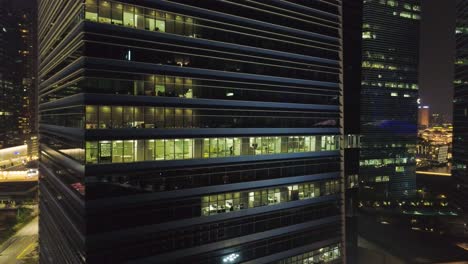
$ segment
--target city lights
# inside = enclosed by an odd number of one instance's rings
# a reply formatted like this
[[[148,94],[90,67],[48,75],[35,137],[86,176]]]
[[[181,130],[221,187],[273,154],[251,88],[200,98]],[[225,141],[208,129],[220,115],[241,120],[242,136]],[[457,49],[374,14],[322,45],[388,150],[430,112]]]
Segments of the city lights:
[[[236,253],[233,253],[223,258],[223,262],[226,263],[234,263],[240,256],[240,255]]]

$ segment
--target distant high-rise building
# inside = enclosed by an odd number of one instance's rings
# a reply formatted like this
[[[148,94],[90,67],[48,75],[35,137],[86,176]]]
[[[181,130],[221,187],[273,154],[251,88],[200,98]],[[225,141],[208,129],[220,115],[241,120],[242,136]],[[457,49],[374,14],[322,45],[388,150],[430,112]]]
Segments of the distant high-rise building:
[[[342,1],[213,1],[181,0],[167,1],[41,0],[39,7],[40,146],[41,150],[40,251],[41,264],[54,263],[302,263],[342,262],[345,243],[343,167],[342,84]],[[359,146],[354,140],[349,140],[350,147]]]
[[[430,110],[429,106],[419,106],[418,109],[418,127],[425,128],[429,127],[430,122]]]
[[[368,0],[364,3],[362,33],[363,43],[362,56],[361,123],[361,133],[360,182],[361,198],[379,199],[403,198],[413,194],[415,189],[415,151],[417,140],[418,61],[419,47],[420,0],[396,0],[392,1]]]
[[[34,1],[0,0],[0,112],[0,148],[10,147],[25,144],[31,139],[32,133],[35,129],[35,85],[34,30],[34,20],[35,16]]]
[[[438,113],[433,113],[431,116],[430,121],[430,125],[433,126],[440,125],[442,122],[442,116]]]
[[[465,218],[468,223],[468,172],[467,168],[468,164],[468,71],[468,6],[468,1],[457,0],[456,5],[456,52],[455,69],[454,92],[453,133],[453,156],[452,175],[454,179],[456,189],[453,195],[454,201],[465,213]],[[464,228],[467,235],[468,233],[468,228]]]
[[[451,124],[452,124],[452,115],[446,114],[434,113],[430,115],[430,126],[445,126]]]

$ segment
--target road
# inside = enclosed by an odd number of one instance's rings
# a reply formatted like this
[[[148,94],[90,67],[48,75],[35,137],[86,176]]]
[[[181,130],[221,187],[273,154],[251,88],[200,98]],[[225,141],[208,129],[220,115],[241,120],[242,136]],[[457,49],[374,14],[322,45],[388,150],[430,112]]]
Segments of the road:
[[[28,170],[23,170],[25,171],[0,171],[0,183],[5,182],[28,182],[37,181],[38,179],[38,175],[37,173],[31,174],[28,175]]]
[[[451,166],[446,166],[442,167],[434,167],[430,168],[418,169],[416,171],[417,174],[431,175],[436,176],[441,176],[450,177],[451,175]]]
[[[12,237],[0,246],[0,264],[19,264],[21,259],[25,257],[29,253],[33,250],[37,242],[38,236],[38,216],[20,230]]]
[[[25,160],[27,160],[27,158],[26,156],[22,156],[22,157],[12,159],[4,160],[0,160],[0,167],[4,166],[3,169],[7,169],[23,165]]]

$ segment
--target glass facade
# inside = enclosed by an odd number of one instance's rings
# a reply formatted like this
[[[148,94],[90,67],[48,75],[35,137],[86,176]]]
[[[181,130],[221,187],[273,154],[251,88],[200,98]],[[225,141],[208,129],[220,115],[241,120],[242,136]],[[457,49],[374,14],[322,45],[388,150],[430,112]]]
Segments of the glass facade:
[[[73,107],[44,111],[41,118],[41,123],[69,127],[92,129],[142,128],[220,128],[261,127],[277,127],[279,123],[283,127],[338,127],[339,121],[339,113],[313,113],[306,111],[285,111],[281,112],[269,110],[253,110],[249,109],[243,110],[234,109],[230,110],[226,109],[160,107],[146,106],[105,106],[90,105],[83,107]]]
[[[339,259],[341,254],[340,248],[340,244],[335,244],[337,245],[332,245],[299,255],[285,259],[286,260],[279,261],[275,264],[306,264],[321,263],[325,263],[333,261]]]
[[[202,197],[202,215],[206,216],[252,208],[262,206],[273,205],[290,201],[308,199],[318,197],[322,195],[328,195],[338,193],[340,190],[339,181],[329,181],[331,182],[319,183],[307,183],[285,186],[279,186],[274,188],[266,189],[248,190],[240,192],[226,193],[206,196]],[[320,192],[321,188],[326,191],[322,194]]]
[[[290,36],[285,35],[281,36],[272,32],[264,32],[271,36],[276,35],[278,39],[267,38],[258,40],[258,37],[263,38],[263,36],[252,37],[244,34],[256,31],[256,28],[247,30],[240,25],[199,17],[186,16],[171,12],[129,4],[103,0],[86,0],[85,20],[101,23],[111,24],[140,29],[187,36],[194,38],[201,38],[218,41],[229,39],[228,43],[246,44],[251,41],[250,45],[254,46],[259,45],[265,45],[262,41],[268,41],[271,48],[282,50],[289,52],[293,49],[308,55],[316,55],[327,56],[337,59],[337,54],[332,48],[337,47],[332,43],[315,39],[306,39],[296,38],[296,43],[290,43],[286,45],[281,42]],[[336,38],[338,34],[335,29],[325,27],[316,23],[319,21],[323,23],[323,19],[319,18],[315,19],[311,17],[311,21],[315,20],[314,22],[305,24],[301,23],[294,25],[297,27],[317,27],[321,33],[327,33]],[[115,18],[114,21],[109,19],[110,11]],[[199,4],[198,7],[204,8],[206,4]],[[281,19],[267,22],[282,22]],[[336,21],[327,23],[336,25]],[[336,6],[331,10],[336,12]],[[315,46],[309,45],[311,41]],[[322,5],[313,3],[312,5]]]
[[[45,100],[59,99],[79,92],[96,93],[104,94],[108,93],[125,95],[166,97],[190,99],[202,98],[207,99],[239,100],[254,101],[264,101],[259,98],[267,98],[268,101],[277,102],[319,104],[336,105],[338,101],[339,94],[334,90],[325,90],[318,87],[304,85],[300,85],[260,83],[245,81],[241,82],[237,81],[217,79],[210,80],[197,78],[191,78],[176,76],[152,75],[147,75],[140,73],[123,73],[119,74],[118,78],[113,78],[110,74],[103,72],[98,74],[90,72],[85,72],[84,75],[69,83],[65,83],[63,88],[54,93],[48,93],[44,95]],[[222,67],[228,67],[231,64],[227,64]],[[128,55],[125,51],[125,56]]]
[[[315,159],[302,159],[271,161],[253,164],[249,163],[238,163],[227,165],[216,165],[208,167],[200,167],[186,166],[179,168],[170,168],[157,170],[130,176],[125,173],[116,173],[112,175],[97,175],[88,177],[89,182],[86,186],[87,197],[92,200],[96,197],[116,197],[124,195],[154,192],[159,192],[230,184],[243,183],[308,175],[312,175],[320,173],[336,173],[340,168],[339,160],[335,157],[326,157]],[[131,192],[125,192],[123,188],[116,189],[117,185],[124,182],[131,187]],[[160,177],[151,177],[152,174],[160,175]],[[77,182],[76,177],[73,182]]]
[[[153,31],[163,32],[188,36],[193,36],[194,28],[194,18],[183,16],[173,13],[164,11],[111,1],[99,0],[86,0],[85,19],[89,21],[109,24]]]
[[[415,193],[415,149],[417,138],[418,60],[419,52],[419,28],[420,0],[390,1],[369,0],[364,2],[363,9],[362,40],[362,58],[361,121],[361,133],[360,168],[359,175],[361,183],[360,193],[362,200],[389,199],[399,199],[405,197],[409,197]],[[382,175],[388,176],[390,180],[382,180]]]
[[[341,1],[250,1],[248,5],[227,1],[216,2],[189,0],[159,1],[120,1],[93,0],[73,1],[44,0],[39,3],[39,109],[41,160],[41,263],[93,264],[98,263],[222,263],[224,259],[234,258],[239,262],[252,262],[274,255],[277,263],[301,252],[291,251],[312,244],[328,245],[333,239],[337,244],[309,249],[296,258],[325,261],[341,259],[343,242],[342,193],[342,118]]]
[[[292,223],[298,224],[328,216],[335,216],[339,215],[338,207],[327,203],[326,205],[316,205],[303,207],[301,210],[293,209],[286,209],[267,213],[268,217],[261,218],[250,216],[224,221],[220,224],[205,224],[195,225],[178,229],[167,230],[159,232],[153,234],[152,238],[155,248],[155,252],[168,252],[189,246],[197,246],[237,237],[240,235],[247,235],[253,232],[261,232],[273,230],[276,228],[290,225]],[[127,247],[131,247],[135,251],[142,249],[129,244],[121,248],[125,251]],[[90,232],[95,232],[94,228],[90,228]]]

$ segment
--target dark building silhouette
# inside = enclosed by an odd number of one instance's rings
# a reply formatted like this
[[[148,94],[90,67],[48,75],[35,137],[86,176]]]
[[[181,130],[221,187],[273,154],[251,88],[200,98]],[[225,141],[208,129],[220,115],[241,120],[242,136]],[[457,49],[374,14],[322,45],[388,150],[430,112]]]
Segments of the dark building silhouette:
[[[342,88],[342,1],[204,1],[186,0],[164,1],[72,1],[42,0],[39,5],[39,23],[40,165],[40,263],[290,263],[343,261],[345,244],[344,221],[343,151]],[[351,139],[350,150],[359,146]],[[356,139],[356,130],[347,131]]]
[[[370,0],[364,2],[362,36],[363,40],[362,57],[361,124],[361,132],[362,136],[361,145],[360,170],[360,191],[362,199],[366,201],[393,199],[400,199],[411,196],[415,190],[415,151],[417,139],[417,120],[419,36],[420,8],[420,1],[416,0],[394,1],[386,1]]]
[[[359,173],[360,143],[360,102],[361,80],[362,21],[363,1],[347,0],[343,2],[343,91],[343,125],[344,140],[343,151],[344,163],[345,213],[346,263],[357,263],[358,239],[357,235],[358,225],[357,211],[359,199],[359,186],[358,177]]]
[[[33,1],[0,0],[0,5],[0,115],[0,148],[6,148],[26,144],[31,138],[35,130],[35,80],[34,19],[35,15],[34,10],[35,6]]]
[[[454,179],[455,186],[455,190],[452,195],[455,203],[464,213],[465,223],[468,222],[468,175],[467,171],[468,159],[468,102],[467,98],[468,92],[468,74],[466,73],[468,62],[467,56],[468,50],[467,38],[468,34],[468,11],[467,13],[468,2],[457,0],[456,3],[456,49],[455,70],[454,93],[453,132],[453,156],[452,175]],[[468,235],[468,229],[465,224],[465,235]]]

